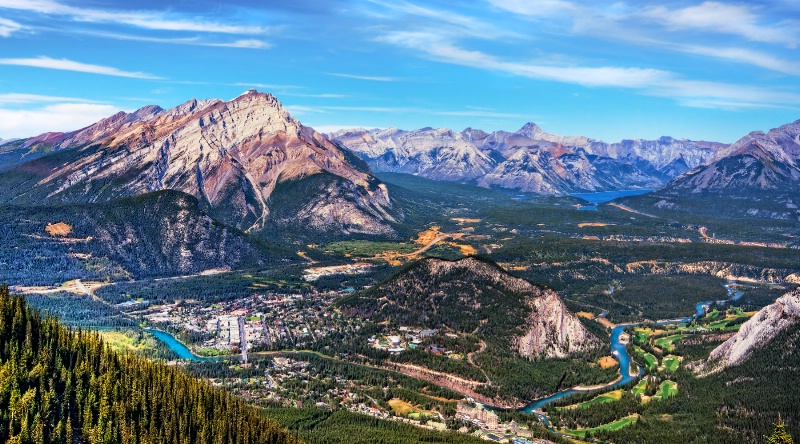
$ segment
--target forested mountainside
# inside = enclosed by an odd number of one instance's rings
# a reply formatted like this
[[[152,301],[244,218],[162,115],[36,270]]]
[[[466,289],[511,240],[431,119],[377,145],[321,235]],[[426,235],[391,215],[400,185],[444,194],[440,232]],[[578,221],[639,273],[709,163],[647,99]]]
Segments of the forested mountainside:
[[[276,262],[286,256],[277,247],[268,248],[238,230],[215,221],[202,210],[196,198],[181,192],[167,190],[105,203],[49,206],[0,206],[0,265],[3,271],[3,278],[17,285],[48,285],[73,279],[115,280],[147,277],[191,274],[214,268],[253,268]]]
[[[221,390],[212,388],[176,369],[129,354],[121,355],[107,348],[97,334],[81,331],[69,331],[52,318],[43,319],[27,307],[24,298],[10,296],[6,286],[0,289],[0,441],[17,444],[80,443],[193,443],[294,444],[301,441],[256,410]]]

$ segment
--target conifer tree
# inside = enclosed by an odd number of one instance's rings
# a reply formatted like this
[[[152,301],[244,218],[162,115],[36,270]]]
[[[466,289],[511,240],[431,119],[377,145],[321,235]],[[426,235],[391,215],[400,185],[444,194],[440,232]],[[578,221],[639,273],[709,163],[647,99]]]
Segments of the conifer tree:
[[[780,416],[779,416],[777,421],[774,425],[773,433],[765,439],[767,444],[794,444],[792,436],[786,431],[784,422]]]

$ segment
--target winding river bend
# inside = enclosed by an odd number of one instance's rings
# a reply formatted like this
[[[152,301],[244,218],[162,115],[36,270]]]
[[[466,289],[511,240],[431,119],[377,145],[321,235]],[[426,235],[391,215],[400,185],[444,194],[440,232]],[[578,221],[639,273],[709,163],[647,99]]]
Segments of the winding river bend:
[[[613,382],[602,386],[587,389],[575,388],[558,392],[550,396],[532,401],[517,411],[536,414],[545,425],[549,426],[549,420],[542,409],[547,405],[562,398],[579,393],[603,390],[620,386],[640,378],[645,371],[638,365],[638,374],[630,374],[630,365],[632,360],[626,349],[626,344],[621,342],[621,335],[627,327],[639,325],[634,323],[616,325],[612,330],[611,337],[611,353],[620,363],[620,378]],[[690,317],[657,321],[656,324],[684,323],[689,322],[693,319],[703,316],[713,302],[721,306],[730,302],[735,301],[742,297],[743,291],[732,288],[732,283],[724,284],[729,298],[725,300],[698,302],[695,307],[695,314]]]

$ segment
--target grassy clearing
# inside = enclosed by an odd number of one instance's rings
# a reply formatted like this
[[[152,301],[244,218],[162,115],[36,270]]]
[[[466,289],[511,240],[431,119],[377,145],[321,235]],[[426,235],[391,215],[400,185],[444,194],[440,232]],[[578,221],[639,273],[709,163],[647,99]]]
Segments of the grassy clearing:
[[[675,348],[672,343],[680,340],[688,336],[683,334],[679,334],[675,335],[669,336],[662,338],[660,338],[655,341],[655,345],[663,350],[668,353],[673,352]]]
[[[635,333],[633,338],[635,344],[646,344],[650,336],[650,334],[649,330],[641,329],[636,328]]]
[[[388,401],[388,403],[394,412],[399,415],[405,415],[416,411],[413,406],[413,405],[401,399],[397,398],[393,398]]]
[[[406,416],[409,418],[418,420],[421,419],[433,417],[433,415],[421,409],[416,408],[410,403],[399,398],[393,398],[387,402],[397,416]]]
[[[563,432],[574,436],[585,437],[588,432],[595,433],[601,430],[616,431],[635,423],[638,419],[638,415],[632,415],[613,422],[593,428],[572,430],[574,429],[565,429]]]
[[[708,324],[708,328],[715,330],[728,330],[730,322],[751,316],[744,312],[739,308],[733,308],[722,318]],[[733,329],[738,329],[739,326],[738,323],[730,328]],[[719,313],[715,318],[720,318],[721,316],[721,312],[716,312]]]
[[[98,332],[102,337],[104,342],[115,350],[120,351],[127,351],[140,352],[148,348],[141,342],[137,343],[136,339],[129,336],[122,332],[106,330],[98,330]]]
[[[601,368],[605,369],[614,367],[614,366],[618,365],[618,363],[616,359],[611,356],[604,356],[598,360],[598,364],[599,364]]]
[[[53,224],[47,224],[45,228],[46,232],[50,235],[56,237],[66,237],[72,232],[73,228],[72,226],[63,222],[58,222]]]
[[[668,372],[675,372],[678,368],[680,364],[682,358],[677,356],[669,355],[664,357],[662,362],[664,370]]]
[[[637,385],[633,387],[632,392],[635,395],[641,395],[645,393],[647,385],[647,381],[646,379],[642,379]]]
[[[323,248],[324,251],[340,255],[347,255],[359,257],[373,257],[387,252],[404,253],[409,253],[415,251],[418,247],[417,245],[410,243],[376,242],[364,240],[354,240],[350,241],[341,241],[328,244]]]
[[[678,386],[676,382],[670,381],[668,380],[661,383],[657,392],[652,398],[653,400],[666,399],[670,397],[678,395]]]
[[[644,362],[645,368],[651,371],[657,369],[658,365],[658,359],[653,355],[649,353],[638,347],[634,347],[635,352]]]
[[[607,403],[617,401],[621,398],[623,393],[622,390],[617,390],[602,394],[588,401],[563,407],[558,407],[557,410],[568,410],[580,408],[581,409],[590,407],[594,405]]]

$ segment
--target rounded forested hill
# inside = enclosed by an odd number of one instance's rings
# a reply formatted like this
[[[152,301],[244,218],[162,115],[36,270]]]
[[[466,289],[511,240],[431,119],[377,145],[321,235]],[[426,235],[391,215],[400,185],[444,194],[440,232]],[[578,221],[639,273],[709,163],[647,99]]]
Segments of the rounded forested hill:
[[[371,289],[339,302],[340,308],[379,323],[386,322],[394,326],[410,326],[437,329],[470,335],[477,334],[491,346],[507,350],[510,346],[523,356],[542,355],[549,357],[564,356],[573,352],[597,347],[599,342],[566,307],[553,290],[541,288],[523,279],[511,275],[495,263],[485,258],[467,257],[456,261],[428,258],[415,262]]]

